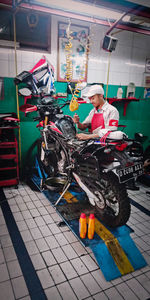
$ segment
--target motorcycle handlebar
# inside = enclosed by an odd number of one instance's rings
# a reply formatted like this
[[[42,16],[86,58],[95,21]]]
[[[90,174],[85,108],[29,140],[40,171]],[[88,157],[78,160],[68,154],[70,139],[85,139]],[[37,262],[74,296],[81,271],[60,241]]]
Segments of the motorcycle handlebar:
[[[67,105],[71,104],[70,103],[70,101],[67,101],[60,107],[61,109]]]
[[[44,108],[49,108],[53,105],[51,104],[38,104],[37,107],[37,109]],[[66,101],[64,104],[59,106],[59,104],[58,107],[61,109],[67,105],[71,104],[70,103],[70,101]],[[54,106],[54,108],[55,108],[55,107]],[[56,106],[56,107],[57,107],[57,106]]]
[[[33,119],[34,121],[38,121],[42,119],[39,117],[34,117]]]

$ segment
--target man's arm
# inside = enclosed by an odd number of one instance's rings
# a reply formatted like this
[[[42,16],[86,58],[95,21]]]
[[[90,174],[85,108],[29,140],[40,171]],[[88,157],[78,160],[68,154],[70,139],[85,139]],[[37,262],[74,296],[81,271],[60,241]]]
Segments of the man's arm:
[[[117,109],[113,107],[113,108],[110,112],[109,117],[106,122],[105,127],[106,128],[113,131],[113,130],[117,130],[118,128],[119,117],[119,113]]]
[[[97,138],[99,138],[99,134],[92,134],[94,133],[90,134],[78,133],[80,134],[76,134],[76,137],[80,140],[87,140]]]
[[[73,118],[74,123],[77,124],[77,127],[82,130],[84,130],[88,128],[88,124],[83,124],[78,120],[80,120],[78,115],[76,113]]]
[[[76,123],[78,128],[78,129],[83,130],[87,129],[88,128],[88,124],[83,124],[80,122],[78,123]]]

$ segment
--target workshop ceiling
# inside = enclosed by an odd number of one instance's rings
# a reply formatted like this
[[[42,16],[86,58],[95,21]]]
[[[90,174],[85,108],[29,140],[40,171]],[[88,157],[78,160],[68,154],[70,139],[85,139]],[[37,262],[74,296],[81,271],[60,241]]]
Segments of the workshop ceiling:
[[[115,28],[150,35],[150,0],[134,0],[130,1],[124,0],[63,0],[25,0],[1,0],[0,3],[2,5],[6,5],[13,8],[20,7],[29,9],[36,10],[49,13],[81,20],[99,24],[111,27],[116,22]]]
[[[106,7],[113,10],[124,13],[124,12],[128,12],[128,16],[130,16],[129,21],[138,25],[139,24],[140,25],[141,24],[146,26],[150,26],[150,1],[148,0],[133,0],[129,1],[125,0],[114,0],[116,1],[110,0],[83,0],[80,2],[89,3],[90,3],[96,6]]]

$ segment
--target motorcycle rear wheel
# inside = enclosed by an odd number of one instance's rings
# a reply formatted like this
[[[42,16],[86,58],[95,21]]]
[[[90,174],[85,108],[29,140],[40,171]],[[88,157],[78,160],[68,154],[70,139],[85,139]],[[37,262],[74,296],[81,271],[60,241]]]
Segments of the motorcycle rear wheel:
[[[149,174],[150,172],[150,146],[148,146],[144,152],[143,159],[144,157],[144,170],[146,174]]]
[[[96,188],[94,194],[98,197],[99,194],[100,196],[100,203],[96,202],[96,208],[99,214],[100,218],[107,226],[112,227],[116,227],[121,226],[126,224],[129,219],[131,211],[131,209],[130,200],[129,200],[125,185],[119,183],[118,178],[113,172],[109,172],[107,173],[103,173],[101,174],[101,178],[99,184],[96,185]]]

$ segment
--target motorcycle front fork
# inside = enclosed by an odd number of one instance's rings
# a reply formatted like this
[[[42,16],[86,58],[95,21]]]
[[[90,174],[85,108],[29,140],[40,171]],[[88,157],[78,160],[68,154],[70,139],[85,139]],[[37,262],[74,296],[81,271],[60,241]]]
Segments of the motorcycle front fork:
[[[69,178],[65,185],[63,189],[62,193],[56,202],[54,206],[57,206],[58,204],[61,200],[64,195],[70,186],[71,185],[71,181]],[[43,129],[43,136],[46,150],[47,148],[48,150],[47,140],[45,131]],[[73,167],[71,166],[67,167],[71,169]]]
[[[46,127],[43,131],[43,136],[46,150],[48,150],[48,146],[47,142],[46,133],[45,131],[47,131]]]

